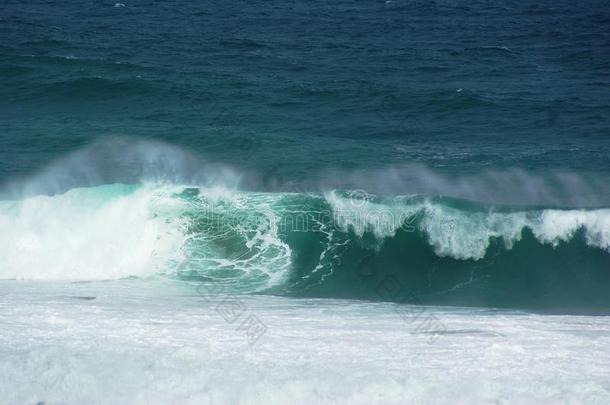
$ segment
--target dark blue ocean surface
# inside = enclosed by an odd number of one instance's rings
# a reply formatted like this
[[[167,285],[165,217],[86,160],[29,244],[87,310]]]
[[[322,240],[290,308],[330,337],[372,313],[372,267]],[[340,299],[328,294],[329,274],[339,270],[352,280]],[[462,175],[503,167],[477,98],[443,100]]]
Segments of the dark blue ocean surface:
[[[28,174],[72,151],[113,135],[157,139],[181,146],[207,158],[249,171],[280,167],[285,177],[299,179],[318,176],[322,168],[369,169],[416,163],[451,173],[518,168],[530,171],[556,170],[610,174],[610,2],[592,1],[577,4],[570,1],[247,1],[216,2],[210,1],[82,1],[76,2],[3,0],[0,10],[0,183]]]

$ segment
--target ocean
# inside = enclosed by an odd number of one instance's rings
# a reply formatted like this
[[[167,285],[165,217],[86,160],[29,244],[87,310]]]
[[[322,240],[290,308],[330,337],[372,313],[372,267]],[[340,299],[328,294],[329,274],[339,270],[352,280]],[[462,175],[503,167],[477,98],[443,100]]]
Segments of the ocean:
[[[569,2],[352,0],[326,1],[84,1],[75,2],[2,0],[0,14],[0,404],[107,403],[280,404],[531,403],[610,403],[610,57],[610,2],[604,1]]]

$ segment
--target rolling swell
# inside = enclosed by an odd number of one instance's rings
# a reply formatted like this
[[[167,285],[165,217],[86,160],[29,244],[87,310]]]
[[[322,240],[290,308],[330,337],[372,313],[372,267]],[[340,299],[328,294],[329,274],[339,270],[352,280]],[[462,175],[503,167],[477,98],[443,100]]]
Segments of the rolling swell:
[[[296,297],[334,297],[431,304],[543,309],[563,312],[584,311],[607,312],[610,307],[610,209],[567,209],[498,207],[462,200],[428,196],[374,197],[362,191],[317,193],[241,192],[218,187],[192,187],[162,184],[111,185],[72,189],[52,196],[35,196],[0,202],[2,232],[0,279],[84,280],[168,276],[194,285],[201,291],[279,294]]]
[[[361,191],[328,193],[324,195],[296,193],[232,193],[194,189],[188,189],[178,195],[189,203],[188,259],[175,273],[181,279],[200,282],[205,287],[222,285],[225,289],[304,297],[349,298],[445,305],[465,305],[538,309],[558,311],[605,311],[609,308],[610,264],[609,209],[577,210],[496,208],[462,200],[418,196],[378,199]]]
[[[501,211],[464,201],[423,197],[408,198],[386,205],[366,201],[343,199],[333,193],[325,197],[333,211],[333,224],[322,242],[311,235],[287,232],[287,237],[294,239],[295,250],[294,267],[290,280],[280,292],[299,296],[355,298],[404,302],[421,304],[482,306],[539,309],[561,311],[607,311],[609,307],[610,264],[608,224],[610,210],[548,210],[516,211],[508,209]],[[316,263],[306,260],[320,252],[320,261]],[[326,246],[316,250],[316,244]]]
[[[445,176],[424,167],[394,167],[389,170],[367,173],[323,172],[324,183],[297,183],[299,189],[289,193],[291,183],[241,170],[207,160],[173,145],[119,137],[81,149],[54,163],[31,178],[12,179],[0,189],[0,279],[57,280],[102,280],[130,278],[169,277],[204,292],[279,294],[294,297],[331,297],[451,305],[464,305],[610,313],[610,213],[606,178],[592,179],[577,173],[561,173],[544,177],[523,171],[481,173],[475,176]],[[272,173],[283,173],[281,166]]]

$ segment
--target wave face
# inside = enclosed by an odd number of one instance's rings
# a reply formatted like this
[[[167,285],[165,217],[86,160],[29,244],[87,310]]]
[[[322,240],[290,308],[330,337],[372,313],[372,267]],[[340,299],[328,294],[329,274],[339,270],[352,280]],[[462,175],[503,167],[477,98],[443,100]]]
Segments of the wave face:
[[[164,275],[197,285],[204,290],[275,294],[295,296],[351,298],[447,305],[468,305],[561,310],[610,309],[610,209],[566,209],[495,207],[465,200],[416,195],[380,199],[360,190],[322,193],[239,192],[218,187],[191,187],[155,183],[134,185],[116,184],[73,189],[53,196],[32,196],[0,202],[0,255],[4,258],[0,271],[0,279],[80,280],[107,279]]]

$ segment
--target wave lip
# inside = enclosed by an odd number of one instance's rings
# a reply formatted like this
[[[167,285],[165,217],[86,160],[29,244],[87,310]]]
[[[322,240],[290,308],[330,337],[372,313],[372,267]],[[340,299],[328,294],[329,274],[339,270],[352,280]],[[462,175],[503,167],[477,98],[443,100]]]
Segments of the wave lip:
[[[561,242],[569,242],[580,229],[584,232],[588,246],[610,251],[610,209],[578,210],[541,209],[523,210],[508,209],[502,210],[453,199],[433,198],[422,196],[392,198],[387,204],[366,200],[359,200],[333,193],[326,194],[326,199],[332,209],[337,226],[344,231],[351,231],[361,238],[367,231],[379,239],[395,236],[398,231],[409,232],[418,231],[425,235],[438,256],[462,260],[472,259],[476,261],[484,258],[493,239],[501,241],[506,249],[511,249],[515,243],[521,240],[523,231],[527,229],[531,230],[539,242],[549,244],[556,248]]]

